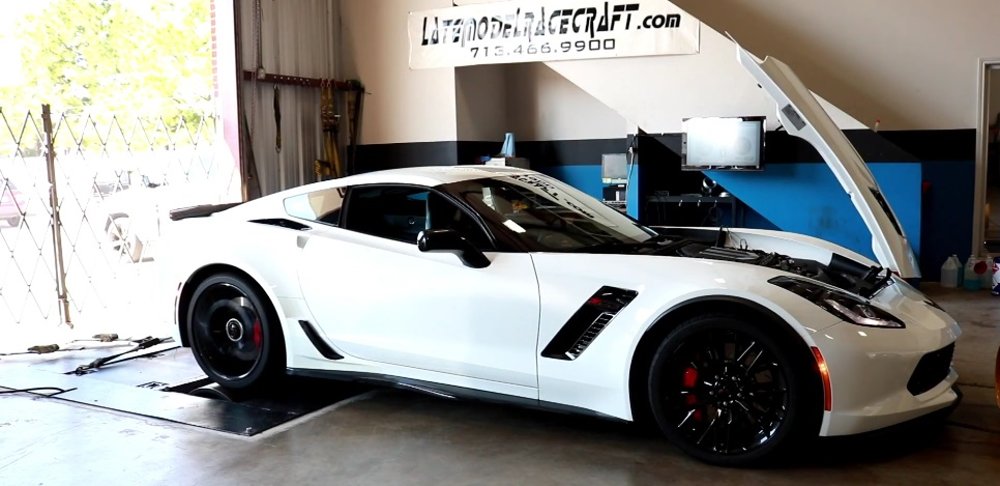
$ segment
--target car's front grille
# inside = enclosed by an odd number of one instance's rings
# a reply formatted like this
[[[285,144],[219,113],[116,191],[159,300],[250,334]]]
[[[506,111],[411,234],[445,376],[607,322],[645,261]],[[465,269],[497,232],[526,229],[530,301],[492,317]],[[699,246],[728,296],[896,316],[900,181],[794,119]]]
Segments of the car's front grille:
[[[954,350],[954,342],[944,348],[925,354],[920,360],[908,382],[907,387],[908,391],[915,396],[926,392],[932,389],[947,377],[950,371]]]

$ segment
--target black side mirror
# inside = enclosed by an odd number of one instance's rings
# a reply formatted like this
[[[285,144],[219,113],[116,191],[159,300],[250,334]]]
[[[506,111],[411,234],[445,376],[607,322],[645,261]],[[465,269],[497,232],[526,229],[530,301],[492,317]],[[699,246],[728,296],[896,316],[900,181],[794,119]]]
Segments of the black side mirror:
[[[478,249],[459,233],[450,229],[433,229],[420,232],[417,241],[418,249],[423,252],[455,252],[465,265],[474,268],[485,268],[491,263],[484,253]]]

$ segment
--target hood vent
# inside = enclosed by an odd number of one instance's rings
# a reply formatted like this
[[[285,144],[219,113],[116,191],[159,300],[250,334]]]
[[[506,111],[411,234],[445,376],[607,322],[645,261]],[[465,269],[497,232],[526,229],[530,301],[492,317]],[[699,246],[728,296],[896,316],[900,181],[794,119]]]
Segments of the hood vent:
[[[699,252],[698,256],[702,258],[722,260],[742,262],[756,262],[760,257],[758,254],[747,250],[741,250],[732,248],[716,247],[709,247]]]

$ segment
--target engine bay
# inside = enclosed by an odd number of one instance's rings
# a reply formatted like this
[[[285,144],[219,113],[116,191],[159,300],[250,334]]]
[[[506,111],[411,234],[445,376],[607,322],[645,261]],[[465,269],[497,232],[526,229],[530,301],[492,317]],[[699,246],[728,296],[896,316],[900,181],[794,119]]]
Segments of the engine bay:
[[[779,253],[744,247],[737,248],[727,244],[728,239],[728,231],[724,229],[682,229],[672,230],[661,232],[661,244],[656,253],[658,254],[742,263],[777,269],[815,280],[868,298],[892,281],[892,273],[880,267],[865,265],[835,253],[828,264],[808,259],[800,259]]]

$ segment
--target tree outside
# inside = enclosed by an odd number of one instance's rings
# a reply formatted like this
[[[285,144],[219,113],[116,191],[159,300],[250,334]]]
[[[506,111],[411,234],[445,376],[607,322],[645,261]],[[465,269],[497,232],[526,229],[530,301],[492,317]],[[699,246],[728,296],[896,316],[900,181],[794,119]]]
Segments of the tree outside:
[[[214,95],[211,9],[213,0],[0,0],[0,182],[9,192],[18,191],[17,217],[0,222],[0,335],[10,338],[7,326],[60,319],[56,303],[54,254],[64,255],[66,288],[73,322],[106,325],[118,318],[124,327],[138,321],[134,317],[149,307],[157,275],[157,239],[169,227],[168,209],[239,198],[239,167],[218,140]],[[41,105],[50,104],[54,123],[55,171],[49,172],[44,154]],[[54,243],[53,227],[61,237],[61,244]]]
[[[47,0],[20,7],[20,19],[8,17],[6,29],[0,32],[0,43],[16,39],[20,52],[19,59],[6,59],[20,65],[6,71],[15,73],[0,83],[0,105],[11,111],[37,110],[42,101],[51,104],[55,111],[77,113],[84,112],[147,115],[158,115],[175,111],[180,107],[190,111],[206,111],[212,109],[212,59],[209,14],[210,0]]]

